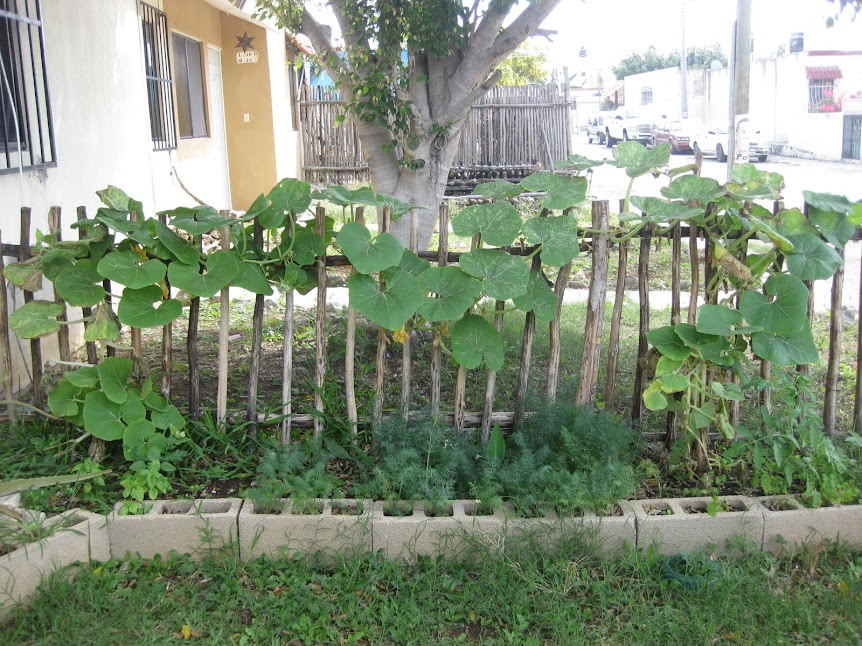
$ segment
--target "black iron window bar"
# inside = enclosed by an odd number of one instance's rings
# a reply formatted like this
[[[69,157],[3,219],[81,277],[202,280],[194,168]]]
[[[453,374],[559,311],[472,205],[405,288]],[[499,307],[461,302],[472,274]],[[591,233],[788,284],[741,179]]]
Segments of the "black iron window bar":
[[[176,127],[169,47],[169,34],[166,14],[150,5],[142,2],[139,4],[141,12],[142,28],[150,120],[153,147],[155,151],[176,149],[177,145]]]

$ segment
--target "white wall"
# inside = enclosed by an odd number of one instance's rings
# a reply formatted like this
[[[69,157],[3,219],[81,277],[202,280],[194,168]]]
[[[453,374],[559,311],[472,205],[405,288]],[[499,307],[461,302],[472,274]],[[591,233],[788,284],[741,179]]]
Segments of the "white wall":
[[[275,141],[276,176],[280,180],[286,178],[301,177],[299,132],[293,130],[289,71],[285,58],[285,38],[284,33],[266,30],[270,78],[273,106],[273,130]]]

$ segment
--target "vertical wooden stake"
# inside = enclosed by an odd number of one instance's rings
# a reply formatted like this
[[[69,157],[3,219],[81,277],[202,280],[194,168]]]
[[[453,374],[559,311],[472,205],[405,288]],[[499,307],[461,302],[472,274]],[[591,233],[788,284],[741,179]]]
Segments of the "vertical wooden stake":
[[[629,240],[625,240],[619,244],[616,287],[614,304],[612,312],[608,351],[606,382],[604,394],[605,404],[605,410],[612,411],[614,406],[615,398],[615,379],[620,347],[619,341],[622,311],[625,297],[625,286]]]
[[[853,430],[858,434],[862,434],[862,370],[858,369],[862,366],[862,312],[860,312],[859,319],[857,323],[857,340],[856,360],[857,372],[855,389],[854,408],[854,425]],[[859,303],[862,308],[862,275],[860,275],[860,290],[859,294],[860,298]]]
[[[554,290],[556,301],[556,313],[554,319],[549,322],[549,360],[547,372],[547,383],[546,390],[548,402],[552,402],[556,400],[559,379],[561,356],[561,318],[563,301],[566,287],[572,268],[572,261],[561,267],[555,281]]]
[[[580,405],[594,405],[600,359],[608,276],[609,246],[609,203],[605,200],[593,202],[592,209],[592,227],[599,232],[593,234],[592,269],[585,329],[580,382],[575,402]]]
[[[844,249],[836,249],[842,260],[842,264],[833,276],[832,283],[830,322],[830,332],[823,415],[824,431],[831,438],[835,432],[835,415],[837,402],[839,370],[842,347],[843,319],[842,300],[844,277],[844,262],[845,253]]]
[[[698,232],[697,225],[694,221],[690,221],[689,244],[689,249],[691,272],[691,281],[687,323],[695,326],[698,303],[699,285],[699,269]]]
[[[173,321],[162,327],[162,355],[161,368],[162,372],[161,389],[162,395],[169,399],[171,395],[172,373],[172,341]],[[167,216],[162,213],[159,217],[162,224],[167,226]],[[164,280],[169,294],[171,287],[167,275]]]
[[[225,286],[220,293],[220,301],[218,368],[217,399],[217,421],[221,424],[226,423],[229,352],[230,306],[229,286]],[[226,251],[230,250],[230,228],[228,224],[220,229],[220,242],[221,250]],[[222,212],[223,217],[227,217],[229,212]]]
[[[190,300],[188,323],[187,341],[189,406],[193,419],[199,419],[201,410],[198,338],[200,311],[200,297],[195,297]],[[202,237],[198,235],[197,240],[198,250],[202,251]]]
[[[356,436],[358,428],[358,415],[355,390],[355,364],[356,342],[356,310],[348,304],[347,315],[347,332],[345,356],[345,393],[348,422],[350,426],[351,436]],[[364,224],[364,207],[356,207],[355,218],[356,223]],[[351,268],[351,277],[356,273],[355,269]]]
[[[326,371],[326,258],[325,254],[317,258],[317,297],[316,320],[316,363],[315,376],[316,390],[314,398],[314,405],[317,411],[324,412],[324,402],[322,393]],[[325,239],[326,232],[325,227],[325,210],[322,206],[318,206],[315,214],[316,234]],[[322,420],[319,415],[315,415],[313,422],[313,439],[318,439],[322,431]]]
[[[12,371],[11,348],[9,333],[7,290],[7,283],[5,279],[5,260],[2,253],[2,232],[0,232],[0,369],[4,399],[8,402],[13,401],[12,384]],[[13,405],[7,402],[6,407],[9,422],[15,423],[17,415]]]
[[[681,263],[682,259],[681,240],[681,223],[677,222],[671,231],[672,243],[672,256],[671,279],[672,292],[671,315],[671,324],[674,325],[680,322],[681,318]],[[677,414],[672,411],[668,411],[666,421],[666,427],[665,446],[669,448],[675,441],[677,421]],[[679,400],[679,394],[675,394],[674,398]]]
[[[89,363],[94,365],[98,363],[98,356],[96,343],[92,341],[89,341],[85,343],[88,364]],[[87,220],[86,207],[80,205],[77,209],[77,221]],[[92,309],[89,307],[82,307],[82,317],[88,319],[92,314]],[[87,234],[83,227],[78,230],[79,239],[85,238]],[[88,324],[89,323],[85,323],[85,330]]]
[[[257,438],[257,404],[261,362],[262,358],[262,335],[264,312],[264,294],[256,294],[252,325],[252,340],[248,397],[246,411],[246,418],[249,423],[249,436]],[[254,219],[253,228],[253,239],[258,248],[263,248],[263,229],[258,219]]]
[[[284,331],[283,366],[282,405],[282,413],[285,417],[282,422],[282,428],[280,442],[285,445],[291,442],[292,391],[292,374],[293,354],[292,350],[294,330],[294,290],[290,286],[285,294]]]
[[[641,231],[638,265],[639,309],[640,314],[639,321],[638,348],[631,416],[634,423],[641,427],[643,419],[643,413],[642,394],[644,389],[645,373],[645,364],[648,348],[647,334],[650,324],[649,291],[649,259],[652,224],[646,224]]]
[[[32,379],[33,405],[38,408],[42,407],[42,399],[41,386],[43,371],[43,367],[41,347],[41,340],[37,338],[30,340]],[[31,221],[31,208],[22,206],[21,214],[19,262],[24,262],[31,257],[30,235]],[[23,290],[25,304],[33,301],[33,292]]]
[[[412,364],[412,359],[411,350],[413,331],[410,329],[406,329],[406,335],[403,340],[402,353],[402,376],[400,409],[400,413],[406,420],[408,416],[411,396]],[[418,249],[418,209],[412,209],[410,212],[410,250],[415,253]],[[406,323],[405,327],[412,326],[413,318]]]
[[[430,395],[432,416],[436,418],[440,416],[441,382],[442,366],[441,333],[435,328],[432,334],[431,368],[431,391]],[[448,261],[448,237],[449,215],[448,205],[441,204],[439,211],[438,256],[437,262],[439,267],[445,267]]]
[[[376,370],[373,410],[373,427],[376,432],[382,422],[384,399],[384,389],[387,337],[386,331],[381,325],[378,329],[378,341],[376,357],[375,372]],[[387,206],[378,211],[378,220],[380,225],[380,229],[379,233],[388,232],[391,220],[391,208]]]
[[[57,318],[60,324],[57,334],[58,342],[58,353],[61,361],[70,362],[72,358],[69,329],[67,324],[68,320],[68,313],[65,301],[62,300],[54,287],[54,301],[62,306],[63,310]],[[49,233],[54,234],[57,241],[62,241],[62,231],[61,208],[56,206],[49,209],[48,224]],[[68,370],[68,366],[60,365],[61,372]]]
[[[496,372],[488,369],[486,379],[486,388],[481,425],[481,442],[486,445],[490,437],[491,427],[491,414],[492,414],[496,383]],[[495,310],[494,325],[498,332],[502,332],[502,328],[505,305],[505,301],[497,300],[495,303]]]
[[[459,365],[457,370],[454,396],[453,419],[453,425],[459,431],[463,429],[464,417],[466,410],[466,382],[467,370],[463,365]],[[480,241],[480,234],[475,234],[472,239],[470,250],[473,251],[479,247]],[[469,313],[472,309],[472,305],[467,311]]]
[[[137,369],[142,369],[141,362],[143,361],[142,340],[142,332],[140,328],[132,327],[130,325],[130,331],[132,350],[131,357]],[[130,213],[130,221],[137,222],[141,220],[141,214],[135,210]]]

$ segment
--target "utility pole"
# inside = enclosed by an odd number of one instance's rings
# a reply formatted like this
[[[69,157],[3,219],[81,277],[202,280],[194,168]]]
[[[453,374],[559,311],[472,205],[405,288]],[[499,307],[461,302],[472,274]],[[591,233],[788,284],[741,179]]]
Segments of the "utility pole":
[[[681,0],[681,39],[680,67],[681,83],[681,93],[680,116],[684,119],[688,119],[687,84],[687,54],[685,40],[686,21],[685,12],[687,0]]]
[[[728,167],[728,180],[730,177],[730,169],[734,163],[748,163],[749,144],[750,80],[751,46],[751,0],[738,0],[734,37],[733,65],[731,90],[733,94],[729,136]]]

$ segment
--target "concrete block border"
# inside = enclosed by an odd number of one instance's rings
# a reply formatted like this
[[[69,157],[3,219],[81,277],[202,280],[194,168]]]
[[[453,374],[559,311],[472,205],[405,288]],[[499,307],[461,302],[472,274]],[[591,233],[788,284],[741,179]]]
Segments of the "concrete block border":
[[[15,551],[0,557],[0,623],[14,606],[27,603],[41,582],[56,571],[76,563],[87,563],[91,561],[107,561],[111,557],[105,517],[88,511],[75,509],[45,520],[47,526],[59,524],[64,525],[42,540],[24,545]]]
[[[478,501],[454,500],[443,515],[431,515],[422,501],[407,505],[408,513],[402,516],[388,515],[385,503],[362,500],[315,500],[313,514],[295,513],[290,499],[283,499],[278,514],[256,514],[253,502],[239,498],[153,501],[148,513],[138,516],[119,516],[117,507],[105,517],[83,510],[72,510],[47,521],[58,522],[70,517],[73,524],[0,558],[0,622],[14,605],[26,604],[42,580],[57,570],[79,562],[105,561],[135,553],[145,558],[177,552],[199,558],[212,551],[235,549],[243,561],[266,555],[274,558],[319,552],[330,554],[381,552],[389,558],[410,560],[419,555],[458,557],[474,544],[499,549],[508,540],[530,534],[554,550],[560,541],[577,532],[598,542],[604,554],[651,547],[666,555],[703,549],[720,556],[734,546],[756,547],[778,554],[835,539],[862,548],[862,505],[842,505],[812,509],[803,507],[793,496],[719,496],[720,509],[712,516],[707,511],[713,497],[619,501],[619,515],[600,516],[590,513],[575,517],[518,518],[511,510],[499,509],[488,515],[477,515]]]
[[[148,512],[141,515],[119,515],[122,503],[118,503],[107,519],[111,557],[122,558],[127,554],[136,554],[143,558],[151,558],[157,554],[167,556],[172,552],[190,555],[194,558],[201,558],[206,554],[237,546],[238,532],[237,520],[243,501],[238,498],[214,499],[158,500],[152,502]]]

